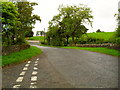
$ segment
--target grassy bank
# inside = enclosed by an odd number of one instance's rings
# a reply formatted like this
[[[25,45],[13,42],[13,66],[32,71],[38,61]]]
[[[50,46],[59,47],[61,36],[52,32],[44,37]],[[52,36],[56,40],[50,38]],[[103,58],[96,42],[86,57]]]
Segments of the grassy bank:
[[[20,52],[11,53],[10,55],[2,56],[2,66],[5,66],[11,64],[18,63],[25,60],[30,59],[30,58],[39,54],[43,52],[38,48],[33,46],[29,47],[31,48],[25,50],[21,50]]]
[[[120,56],[120,51],[112,49],[99,47],[93,47],[95,48],[89,47],[60,47],[62,48],[66,48],[75,49],[86,50],[96,52],[98,52],[110,55],[116,56]]]

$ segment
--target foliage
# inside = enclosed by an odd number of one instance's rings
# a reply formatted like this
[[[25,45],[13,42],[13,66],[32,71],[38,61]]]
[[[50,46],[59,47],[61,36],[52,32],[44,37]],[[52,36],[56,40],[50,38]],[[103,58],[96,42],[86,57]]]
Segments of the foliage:
[[[17,33],[16,24],[20,24],[22,22],[19,22],[17,18],[19,14],[17,11],[17,7],[11,2],[2,2],[2,38],[3,46],[5,44],[9,45],[14,44],[14,38],[17,38],[17,35],[15,35],[19,33]]]
[[[84,5],[81,5],[77,6],[61,6],[58,8],[59,12],[59,14],[53,17],[53,18],[49,23],[49,30],[46,35],[47,35],[47,40],[48,44],[53,44],[51,45],[59,46],[63,45],[68,44],[68,41],[71,36],[72,40],[72,44],[73,43],[75,44],[80,37],[87,32],[88,29],[83,25],[85,23],[92,24],[91,18],[92,20],[93,16],[91,15],[91,11],[90,8],[89,8]],[[76,37],[76,41],[75,39]]]
[[[19,16],[19,21],[22,22],[22,25],[20,25],[20,29],[19,27],[21,33],[19,34],[20,38],[24,39],[25,38],[25,34],[30,31],[32,31],[33,25],[35,24],[36,20],[37,20],[41,21],[40,17],[37,15],[33,15],[32,13],[33,9],[34,11],[33,6],[37,5],[37,3],[23,2],[17,2],[16,4],[18,8]]]
[[[118,26],[116,30],[115,39],[114,39],[116,44],[120,44],[120,15],[118,14],[117,16]],[[118,13],[120,13],[120,9],[118,9]]]
[[[120,51],[112,49],[105,48],[99,47],[95,48],[97,47],[91,48],[93,47],[60,47],[62,48],[66,48],[75,49],[86,50],[91,51],[98,52],[110,55],[116,56],[120,56]]]
[[[23,61],[27,60],[36,55],[40,54],[42,52],[39,48],[32,46],[30,48],[25,50],[21,50],[20,52],[11,53],[11,54],[6,56],[2,56],[2,66],[5,66],[10,64],[19,63]]]
[[[29,31],[25,33],[25,37],[33,37],[34,32],[30,30],[31,31]]]
[[[37,20],[41,21],[39,16],[35,15],[32,14],[33,9],[34,11],[33,6],[37,5],[37,3],[23,2],[13,2],[15,3],[9,2],[2,2],[2,36],[3,40],[2,41],[3,45],[12,45],[25,43],[25,38],[26,34],[30,32],[30,30],[31,32],[34,24],[35,24],[36,20]]]
[[[101,30],[99,29],[95,32],[101,32]]]

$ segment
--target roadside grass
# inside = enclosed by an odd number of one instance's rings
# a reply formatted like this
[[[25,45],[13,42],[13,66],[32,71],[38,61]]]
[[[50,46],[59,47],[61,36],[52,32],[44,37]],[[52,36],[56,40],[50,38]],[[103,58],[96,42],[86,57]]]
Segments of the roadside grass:
[[[120,51],[112,49],[100,47],[60,47],[62,48],[75,49],[86,50],[96,52],[98,52],[110,55],[115,56],[120,56]]]
[[[32,46],[28,49],[22,50],[18,52],[11,53],[10,55],[2,56],[2,67],[10,64],[14,64],[19,63],[23,61],[27,60],[33,57],[34,56],[38,55],[39,54],[43,52],[38,48],[34,46]]]
[[[44,36],[33,36],[35,37],[31,37],[27,40],[37,40],[44,41]]]

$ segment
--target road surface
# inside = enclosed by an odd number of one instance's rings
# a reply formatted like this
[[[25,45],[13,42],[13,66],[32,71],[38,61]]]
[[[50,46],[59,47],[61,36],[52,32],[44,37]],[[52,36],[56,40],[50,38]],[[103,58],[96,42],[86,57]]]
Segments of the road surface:
[[[50,47],[46,47],[35,45],[36,46],[42,49],[43,53],[32,59],[28,61],[17,65],[4,68],[3,69],[3,88],[117,88],[118,86],[118,58],[113,56],[98,53],[82,50],[70,49],[56,48]]]

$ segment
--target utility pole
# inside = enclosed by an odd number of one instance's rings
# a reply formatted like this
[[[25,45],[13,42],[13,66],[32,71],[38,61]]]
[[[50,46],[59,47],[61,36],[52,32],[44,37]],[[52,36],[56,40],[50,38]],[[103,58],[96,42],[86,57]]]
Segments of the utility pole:
[[[44,45],[45,43],[45,27],[44,29]]]

